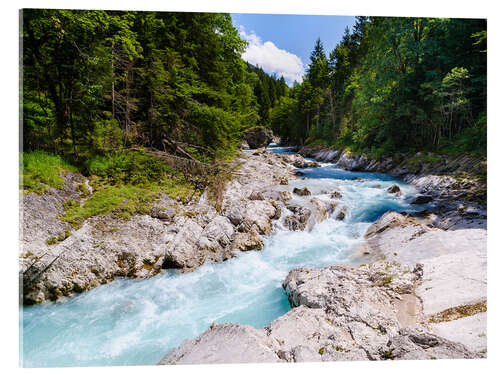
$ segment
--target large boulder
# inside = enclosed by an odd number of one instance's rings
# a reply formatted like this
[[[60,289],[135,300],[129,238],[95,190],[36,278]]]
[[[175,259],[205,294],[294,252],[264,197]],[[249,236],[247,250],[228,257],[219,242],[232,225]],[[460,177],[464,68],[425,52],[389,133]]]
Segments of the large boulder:
[[[246,131],[245,135],[245,139],[251,149],[257,149],[263,147],[267,147],[271,143],[273,139],[273,135],[272,131],[266,128],[262,127],[256,127]]]
[[[268,337],[264,331],[245,325],[227,323],[225,324],[214,324],[204,333],[196,339],[184,341],[179,347],[172,350],[158,363],[159,365],[180,364],[247,363],[277,362],[281,361],[273,349],[279,344],[273,339]]]
[[[178,268],[182,269],[187,268],[194,268],[200,265],[205,260],[201,258],[202,254],[198,251],[199,245],[198,241],[203,231],[203,228],[193,220],[187,219],[179,228],[174,238],[170,241],[166,250],[163,264],[163,268]]]
[[[238,251],[261,250],[264,246],[262,238],[257,232],[257,231],[253,229],[248,232],[241,232],[236,234],[232,243],[232,249]]]

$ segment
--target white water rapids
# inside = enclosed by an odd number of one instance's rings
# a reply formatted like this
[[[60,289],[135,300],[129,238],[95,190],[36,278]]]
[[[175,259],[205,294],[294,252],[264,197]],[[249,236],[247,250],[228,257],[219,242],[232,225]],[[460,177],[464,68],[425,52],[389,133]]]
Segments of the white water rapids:
[[[284,229],[280,221],[276,222],[274,234],[265,237],[264,250],[241,253],[237,257],[222,263],[208,263],[191,273],[184,274],[167,271],[156,277],[144,280],[121,279],[60,302],[20,308],[21,320],[21,366],[30,367],[128,365],[151,365],[157,363],[169,350],[188,338],[194,338],[208,328],[212,322],[232,322],[262,327],[291,309],[281,284],[291,269],[306,266],[318,267],[342,263],[357,263],[352,251],[362,240],[363,235],[369,225],[388,210],[412,212],[423,208],[408,204],[416,193],[412,187],[383,174],[344,171],[329,163],[321,163],[321,167],[302,170],[307,178],[292,181],[286,189],[307,186],[314,196],[324,200],[330,200],[329,194],[322,194],[322,190],[341,192],[340,206],[346,205],[348,209],[344,222],[329,218],[313,228],[311,232],[304,231],[294,232]],[[385,192],[393,183],[400,185],[403,194],[400,198]],[[353,181],[354,177],[363,177],[366,181]],[[274,148],[275,152],[284,152],[279,148]]]

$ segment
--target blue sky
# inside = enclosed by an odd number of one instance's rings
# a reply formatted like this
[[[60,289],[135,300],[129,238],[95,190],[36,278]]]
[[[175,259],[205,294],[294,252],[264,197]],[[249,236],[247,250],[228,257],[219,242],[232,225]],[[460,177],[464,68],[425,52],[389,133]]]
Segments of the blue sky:
[[[318,37],[322,40],[326,53],[330,52],[340,40],[347,25],[351,28],[355,21],[355,17],[343,16],[288,15],[264,14],[231,14],[234,26],[240,31],[241,36],[249,42],[247,50],[242,57],[254,65],[259,65],[268,73],[275,73],[279,76],[283,75],[290,86],[294,80],[300,81],[309,61],[310,54]]]

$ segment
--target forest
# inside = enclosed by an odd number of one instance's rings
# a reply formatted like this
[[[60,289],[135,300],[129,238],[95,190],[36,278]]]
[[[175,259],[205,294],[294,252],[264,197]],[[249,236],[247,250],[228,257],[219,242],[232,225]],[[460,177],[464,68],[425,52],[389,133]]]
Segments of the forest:
[[[24,150],[44,150],[61,155],[97,154],[137,145],[174,152],[182,151],[187,156],[209,158],[220,152],[235,149],[244,130],[269,121],[269,109],[289,90],[283,78],[271,77],[258,68],[247,64],[240,56],[247,45],[233,26],[229,14],[66,10],[24,10],[22,31],[23,55],[22,67],[23,79],[22,108]]]
[[[41,192],[49,186],[60,186],[59,171],[75,169],[86,175],[98,177],[97,188],[131,184],[151,184],[168,176],[171,188],[184,182],[199,190],[206,186],[184,169],[182,181],[171,182],[179,173],[146,156],[145,150],[156,150],[201,163],[215,163],[221,160],[230,161],[236,153],[247,130],[257,126],[270,127],[286,144],[347,148],[354,152],[366,152],[373,156],[389,155],[400,152],[486,153],[486,20],[389,17],[357,17],[352,30],[346,29],[341,41],[328,54],[319,38],[313,48],[303,81],[288,87],[284,80],[244,61],[241,56],[247,45],[233,25],[230,14],[84,10],[27,9],[22,11],[22,23],[20,27],[22,88],[21,95],[22,189]]]
[[[356,152],[367,152],[375,156],[385,155],[403,151],[417,152],[423,150],[452,153],[463,152],[486,154],[486,20],[389,17],[358,17],[352,30],[347,29],[338,45],[327,54],[319,38],[311,54],[307,72],[302,83],[296,85],[269,111],[272,128],[291,144],[327,145],[348,148]]]

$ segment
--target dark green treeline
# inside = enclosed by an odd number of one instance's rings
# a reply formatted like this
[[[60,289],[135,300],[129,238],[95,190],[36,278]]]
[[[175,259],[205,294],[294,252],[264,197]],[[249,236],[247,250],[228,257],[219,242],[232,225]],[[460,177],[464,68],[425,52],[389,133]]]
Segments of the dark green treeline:
[[[23,83],[22,103],[23,125],[23,147],[27,150],[41,149],[60,154],[92,153],[136,145],[167,149],[178,145],[198,156],[213,155],[218,151],[234,149],[246,128],[269,122],[269,110],[288,90],[283,78],[270,77],[260,69],[249,65],[240,58],[247,43],[239,37],[228,14],[59,10],[40,10],[22,10]]]
[[[302,83],[295,85],[288,95],[281,98],[278,105],[271,109],[270,118],[273,129],[293,144],[321,144],[348,147],[355,151],[366,151],[376,154],[386,154],[404,150],[437,150],[453,152],[486,152],[486,20],[376,17],[358,17],[352,31],[347,29],[341,41],[328,55],[319,38],[311,54],[309,67]]]

